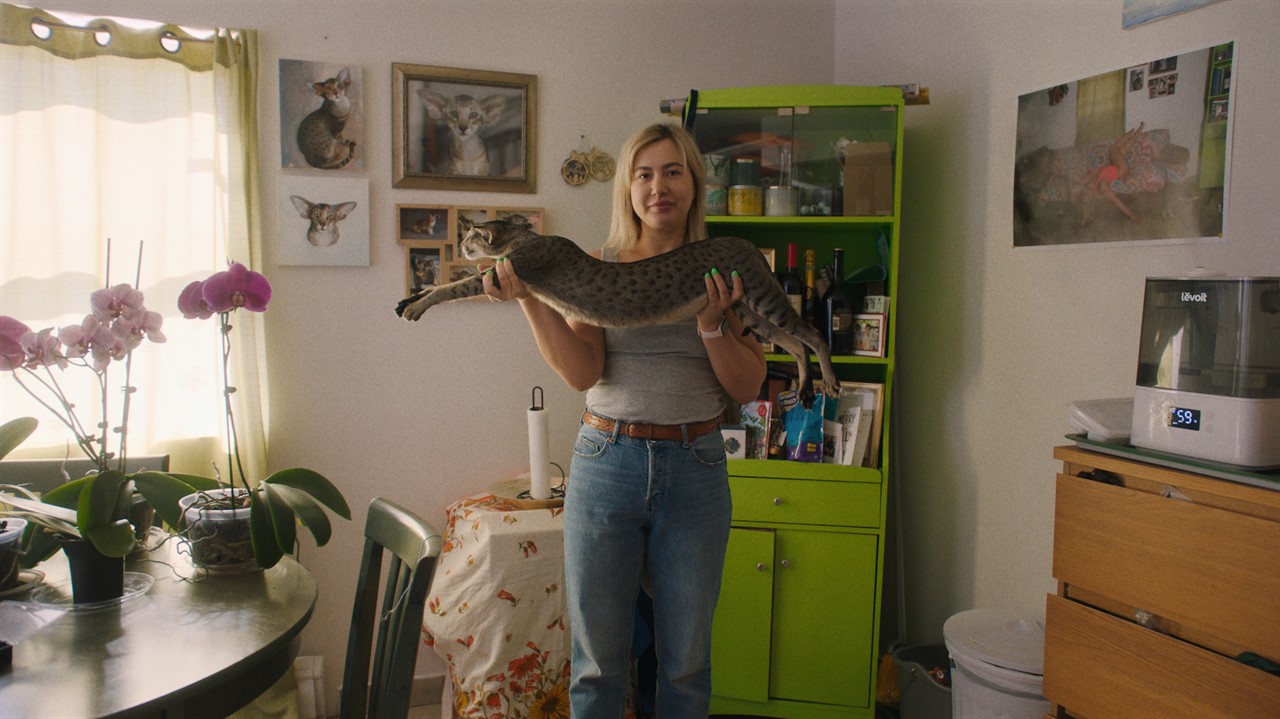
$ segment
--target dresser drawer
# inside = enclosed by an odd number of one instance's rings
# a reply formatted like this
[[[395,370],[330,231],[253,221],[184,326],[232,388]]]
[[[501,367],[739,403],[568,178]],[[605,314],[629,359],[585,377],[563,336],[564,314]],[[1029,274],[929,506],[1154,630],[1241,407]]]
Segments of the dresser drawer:
[[[730,476],[730,483],[733,501],[733,518],[740,521],[860,527],[875,527],[879,525],[881,484],[875,483],[782,479]]]
[[[1195,503],[1065,475],[1057,476],[1052,575],[1065,584],[1063,594],[1096,594],[1149,613],[1170,626],[1171,632],[1231,655],[1247,650],[1269,658],[1280,658],[1280,536],[1280,523]],[[1213,637],[1216,644],[1200,640],[1201,636]]]
[[[1127,719],[1274,719],[1280,715],[1280,679],[1255,668],[1066,599],[1049,595],[1046,614],[1044,696],[1068,711],[1072,716],[1094,718],[1123,717]]]

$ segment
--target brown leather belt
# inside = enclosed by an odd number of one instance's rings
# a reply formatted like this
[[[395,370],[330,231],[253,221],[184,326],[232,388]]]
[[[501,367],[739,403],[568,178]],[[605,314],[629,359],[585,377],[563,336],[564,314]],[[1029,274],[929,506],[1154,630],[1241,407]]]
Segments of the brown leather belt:
[[[674,424],[646,424],[621,422],[596,416],[589,411],[585,411],[582,418],[582,423],[605,432],[611,433],[618,427],[618,435],[633,438],[652,440],[684,441],[687,433],[688,442],[701,436],[720,429],[719,418],[684,425]]]

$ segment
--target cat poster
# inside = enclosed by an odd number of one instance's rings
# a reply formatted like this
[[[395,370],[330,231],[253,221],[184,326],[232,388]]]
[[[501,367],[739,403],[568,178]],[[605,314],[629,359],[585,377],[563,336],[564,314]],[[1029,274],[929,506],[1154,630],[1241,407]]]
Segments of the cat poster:
[[[392,110],[393,186],[402,188],[531,193],[535,191],[536,76],[521,74],[393,63]]]
[[[304,175],[283,175],[279,178],[277,192],[277,211],[278,221],[275,245],[277,262],[282,265],[336,266],[368,266],[370,262],[370,225],[368,181],[364,179],[345,179]]]
[[[349,174],[364,172],[365,139],[364,134],[363,82],[361,67],[352,65],[281,59],[279,65],[281,166],[285,169],[305,169]]]

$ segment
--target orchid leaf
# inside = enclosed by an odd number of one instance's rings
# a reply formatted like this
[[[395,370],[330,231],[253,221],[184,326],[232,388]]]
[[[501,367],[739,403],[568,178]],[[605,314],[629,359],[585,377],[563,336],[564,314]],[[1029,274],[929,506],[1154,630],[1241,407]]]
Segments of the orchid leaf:
[[[263,480],[263,484],[273,484],[293,487],[306,493],[341,517],[350,520],[351,512],[340,491],[324,476],[312,470],[301,468],[291,468],[278,471]]]
[[[130,476],[137,489],[166,524],[173,528],[179,526],[181,511],[179,502],[183,497],[196,492],[196,488],[174,475],[155,471],[144,471]]]
[[[5,456],[24,441],[34,432],[38,425],[38,420],[32,417],[19,417],[0,425],[0,459]]]
[[[296,540],[296,519],[293,511],[283,497],[277,494],[274,487],[269,484],[263,483],[259,496],[265,500],[270,513],[276,542],[280,550],[285,553],[292,553]]]
[[[251,540],[258,566],[265,569],[275,566],[283,555],[275,536],[270,511],[263,496],[259,493],[251,504],[250,519]]]
[[[163,474],[174,478],[192,487],[194,491],[205,492],[221,488],[225,486],[217,480],[207,477],[182,473],[170,472],[164,472]]]
[[[108,525],[94,528],[82,528],[83,537],[89,540],[102,554],[113,557],[125,557],[136,547],[136,541],[134,529],[127,519],[122,518]]]
[[[325,546],[331,537],[331,524],[322,507],[307,493],[294,487],[281,484],[268,484],[263,488],[270,488],[273,495],[272,500],[279,499],[286,503],[290,511],[295,514],[300,522],[309,529],[316,542],[317,546]]]
[[[128,477],[118,470],[108,470],[89,477],[89,482],[78,498],[77,507],[77,523],[84,538],[89,539],[100,552],[109,556],[126,556],[134,547],[136,539],[127,518],[131,501],[131,494],[128,487]]]
[[[52,556],[59,548],[58,540],[51,532],[43,531],[43,527],[36,524],[29,524],[27,528],[26,553],[21,559],[21,565],[25,568],[32,568]],[[74,516],[81,493],[90,482],[93,477],[82,477],[61,485],[43,494],[40,501],[42,505],[38,512],[48,516],[56,516],[50,511],[52,506],[70,510]],[[75,528],[77,518],[73,516],[66,522]],[[79,534],[78,527],[74,533]]]

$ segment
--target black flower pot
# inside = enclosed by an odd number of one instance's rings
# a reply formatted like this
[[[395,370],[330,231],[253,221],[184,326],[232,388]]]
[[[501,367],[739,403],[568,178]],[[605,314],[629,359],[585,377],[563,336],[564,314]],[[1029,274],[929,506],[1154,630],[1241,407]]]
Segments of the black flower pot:
[[[110,557],[99,552],[90,541],[82,539],[70,539],[62,542],[62,549],[68,559],[71,577],[73,601],[76,605],[101,602],[121,598],[124,592],[124,570],[125,562],[123,557]]]

